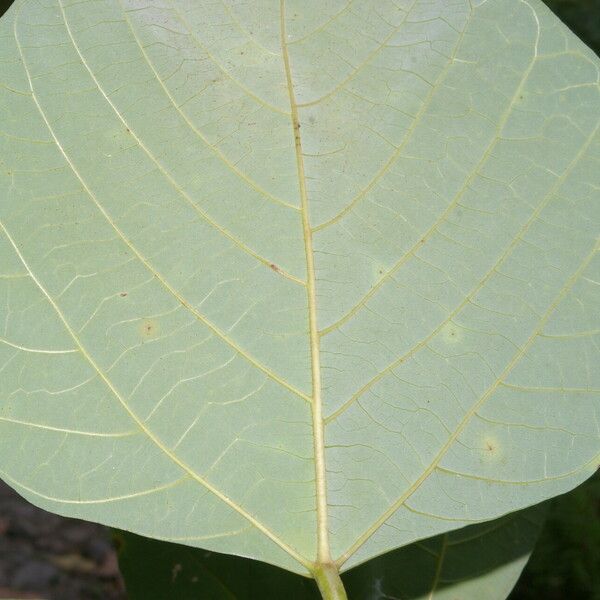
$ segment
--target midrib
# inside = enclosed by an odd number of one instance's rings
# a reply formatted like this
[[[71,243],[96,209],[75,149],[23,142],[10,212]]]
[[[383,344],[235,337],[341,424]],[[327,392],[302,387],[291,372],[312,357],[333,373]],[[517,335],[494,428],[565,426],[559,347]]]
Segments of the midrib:
[[[317,562],[324,564],[331,563],[328,527],[328,519],[324,443],[324,424],[322,410],[320,344],[317,325],[315,272],[311,229],[309,217],[308,196],[307,192],[297,103],[295,97],[286,37],[285,8],[285,0],[280,0],[281,42],[285,72],[290,104],[301,205],[301,211],[307,270],[307,294],[309,318],[309,330],[312,376],[312,416],[316,490],[317,540]]]

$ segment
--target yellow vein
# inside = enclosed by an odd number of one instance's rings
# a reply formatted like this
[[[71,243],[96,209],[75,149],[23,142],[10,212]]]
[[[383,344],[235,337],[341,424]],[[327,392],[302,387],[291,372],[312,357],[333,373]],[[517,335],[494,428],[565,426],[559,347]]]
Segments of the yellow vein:
[[[79,500],[53,497],[42,493],[16,480],[7,474],[3,472],[3,477],[13,485],[48,501],[64,504],[85,505],[102,504],[132,499],[149,495],[170,489],[175,487],[189,479],[187,475],[176,480],[156,487],[128,494],[117,496],[104,498],[85,500]]]
[[[129,437],[135,434],[137,432],[130,431],[109,433],[111,432],[97,432],[77,430],[52,426],[44,424],[26,421],[0,416],[0,422],[4,422],[35,428],[61,433],[92,437],[107,438],[116,438]]]
[[[128,239],[101,204],[80,174],[72,161],[63,148],[54,131],[34,92],[31,78],[19,40],[16,27],[17,22],[15,19],[14,30],[15,40],[22,59],[22,63],[32,91],[32,97],[38,110],[57,146],[73,173],[77,178],[85,191],[109,224],[115,231],[133,254],[137,257],[144,266],[168,292],[176,298],[178,302],[188,310],[216,335],[247,360],[270,378],[307,402],[311,401],[310,397],[300,390],[296,388],[268,368],[243,349],[203,315],[184,298],[176,289],[172,287]]]
[[[375,523],[364,532],[348,550],[337,559],[336,563],[340,566],[362,546],[366,540],[372,536],[416,491],[438,466],[441,460],[463,431],[472,418],[519,362],[539,335],[559,304],[570,290],[587,267],[599,249],[597,243],[592,250],[583,260],[578,268],[568,279],[540,319],[529,337],[514,355],[502,373],[473,405],[460,422],[455,430],[422,474],[400,497],[395,503],[379,517]]]
[[[573,432],[563,427],[551,426],[547,424],[547,420],[544,425],[535,425],[525,422],[513,422],[495,419],[485,416],[477,412],[475,416],[483,422],[504,427],[508,427],[518,429],[526,429],[534,431],[555,431],[564,433],[572,437],[584,437],[587,435],[591,435],[581,432]],[[503,382],[499,382],[499,387],[503,387]],[[593,393],[597,393],[600,391],[596,391]]]
[[[509,245],[477,284],[452,312],[429,334],[407,352],[395,360],[364,385],[348,400],[333,413],[326,418],[324,422],[328,423],[335,419],[347,409],[371,387],[389,373],[396,367],[404,362],[422,348],[467,305],[484,286],[502,263],[509,257],[532,225],[540,215],[554,196],[554,194],[564,182],[587,151],[600,127],[600,122],[590,135],[562,174],[551,187],[535,210],[514,237]]]
[[[69,354],[78,352],[78,349],[66,349],[62,350],[44,349],[34,348],[21,345],[14,343],[0,337],[0,343],[4,344],[10,347],[26,352],[31,353],[35,353],[51,355],[56,355]]]
[[[571,393],[576,394],[600,394],[600,388],[587,388],[565,387],[554,387],[532,386],[526,386],[502,382],[501,385],[505,387],[519,391],[528,392],[556,393],[569,394]],[[538,337],[544,337],[542,334]]]
[[[594,329],[594,330],[574,332],[575,333],[553,334],[544,334],[544,337],[552,339],[572,339],[584,337],[592,337],[600,334],[600,329]]]
[[[184,189],[180,187],[176,180],[170,175],[168,171],[143,142],[124,118],[103,88],[85,59],[74,37],[61,0],[57,0],[60,7],[65,28],[75,51],[84,67],[100,93],[138,145],[156,166],[161,174],[166,178],[179,195],[183,197],[192,208],[196,212],[208,223],[220,233],[231,241],[244,252],[268,267],[272,267],[274,262],[262,256],[255,251],[213,219],[210,215],[198,206]],[[303,281],[282,269],[278,270],[281,275],[298,284],[304,285]]]
[[[290,117],[289,113],[267,102],[253,92],[246,86],[234,77],[210,52],[204,43],[200,40],[187,20],[179,10],[172,0],[167,0],[180,22],[185,26],[189,33],[190,37],[194,43],[215,65],[222,73],[250,97],[263,106],[274,112]]]
[[[317,232],[330,226],[342,219],[347,214],[363,199],[376,184],[389,170],[399,157],[401,153],[411,140],[416,129],[425,114],[431,103],[439,86],[444,80],[450,68],[459,49],[467,27],[468,20],[456,41],[453,51],[445,65],[431,85],[429,90],[413,120],[397,149],[393,152],[388,160],[375,175],[367,185],[360,190],[356,196],[339,212],[335,216],[313,228],[313,232]]]
[[[326,20],[322,25],[300,37],[287,42],[288,46],[302,42],[315,35],[326,28],[348,10],[352,5],[354,0],[348,0],[345,6]]]
[[[451,523],[455,524],[458,523],[459,525],[452,527],[457,527],[461,528],[467,524],[474,524],[481,523],[480,519],[473,518],[457,517],[452,517],[442,516],[426,511],[422,510],[418,510],[411,506],[407,502],[403,505],[405,509],[410,512],[424,517],[430,517],[437,520]]]
[[[558,481],[572,477],[580,472],[589,468],[593,471],[597,471],[597,459],[593,458],[588,464],[577,468],[572,471],[552,476],[545,476],[537,479],[521,480],[511,480],[490,478],[450,469],[444,467],[436,466],[435,470],[452,475],[456,475],[461,478],[505,485],[509,486],[526,486],[551,481]],[[429,515],[435,518],[440,518],[435,515]],[[547,428],[547,430],[553,430],[553,428]],[[593,434],[588,434],[590,438]],[[593,436],[595,440],[598,436]],[[408,505],[405,506],[409,509]]]
[[[118,0],[124,14],[126,22],[148,66],[152,71],[158,82],[174,107],[190,128],[222,161],[226,166],[257,192],[272,201],[287,208],[298,211],[299,208],[273,195],[263,188],[256,182],[247,175],[233,163],[229,159],[224,153],[211,143],[201,131],[194,124],[186,112],[179,107],[175,99],[168,88],[165,84],[151,61],[145,48],[142,44],[129,17],[128,13],[122,5],[122,0]]]
[[[530,63],[524,72],[512,98],[502,115],[496,127],[494,136],[484,151],[481,158],[474,167],[460,189],[440,216],[409,250],[374,284],[367,294],[342,317],[329,326],[323,329],[319,334],[323,336],[338,328],[354,316],[366,303],[369,299],[373,297],[386,281],[390,278],[435,234],[439,227],[448,217],[456,207],[483,166],[487,162],[500,138],[500,135],[512,112],[515,102],[521,94],[524,86],[534,66],[537,55],[536,50]]]
[[[360,65],[359,65],[343,80],[331,90],[329,92],[314,100],[297,104],[297,107],[308,107],[318,104],[334,95],[339,91],[350,81],[359,74],[364,67],[374,59],[381,50],[385,47],[387,43],[399,30],[404,24],[418,0],[414,0],[408,8],[400,23],[383,39],[381,43],[370,52]]]
[[[220,0],[220,2],[230,17],[232,23],[235,27],[247,40],[250,43],[265,53],[279,58],[281,54],[275,52],[258,42],[255,36],[243,25],[235,14],[226,0]]]
[[[252,525],[248,525],[232,530],[199,536],[172,536],[174,537],[159,536],[152,534],[148,534],[140,532],[141,535],[162,541],[166,541],[178,543],[179,542],[183,543],[191,541],[196,541],[217,539],[225,537],[229,537],[239,535],[252,529]]]
[[[313,246],[309,215],[309,210],[300,131],[300,125],[292,78],[289,54],[286,41],[285,0],[280,0],[280,19],[282,51],[291,110],[291,121],[293,131],[300,192],[307,271],[307,298],[309,314],[309,329],[312,375],[312,410],[317,512],[317,561],[328,565],[331,561],[329,542],[325,455],[324,425],[322,412],[320,346],[317,328],[316,283]]]
[[[295,550],[289,546],[261,522],[204,478],[197,473],[171,450],[165,444],[128,405],[124,397],[88,351],[54,299],[45,288],[30,267],[5,225],[0,220],[0,227],[20,260],[29,273],[32,279],[51,305],[81,353],[98,374],[126,412],[142,432],[168,457],[185,472],[220,500],[247,520],[256,528],[302,565],[307,567],[310,563]]]

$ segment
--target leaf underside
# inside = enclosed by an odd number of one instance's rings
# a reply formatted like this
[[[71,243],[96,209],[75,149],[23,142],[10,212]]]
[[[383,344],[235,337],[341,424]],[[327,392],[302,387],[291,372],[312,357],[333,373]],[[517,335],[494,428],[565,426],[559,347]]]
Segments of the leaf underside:
[[[597,469],[600,452],[599,353],[600,260],[597,256],[600,176],[598,59],[539,2],[520,0],[284,1],[18,0],[0,22],[0,476],[35,504],[52,511],[113,525],[142,535],[257,559],[306,575],[315,561],[330,557],[344,570],[397,547],[523,508],[571,489]]]

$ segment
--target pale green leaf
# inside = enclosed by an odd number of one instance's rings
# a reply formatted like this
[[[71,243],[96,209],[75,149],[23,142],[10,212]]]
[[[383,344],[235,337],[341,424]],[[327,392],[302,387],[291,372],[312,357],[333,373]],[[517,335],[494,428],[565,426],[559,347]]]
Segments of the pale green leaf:
[[[598,59],[538,1],[396,0],[358,1],[18,0],[0,22],[0,475],[32,502],[53,511],[105,523],[148,536],[259,559],[303,574],[332,557],[343,570],[400,546],[517,510],[575,487],[596,469],[600,451],[599,395],[600,261],[597,254],[600,176]]]

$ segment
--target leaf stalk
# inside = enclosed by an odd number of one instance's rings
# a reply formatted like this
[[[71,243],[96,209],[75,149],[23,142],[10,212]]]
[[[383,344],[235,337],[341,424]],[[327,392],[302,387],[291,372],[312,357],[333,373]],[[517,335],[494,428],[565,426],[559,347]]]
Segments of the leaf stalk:
[[[317,584],[323,600],[347,600],[347,595],[337,567],[335,563],[331,562],[327,563],[317,563],[313,571],[313,575]]]

